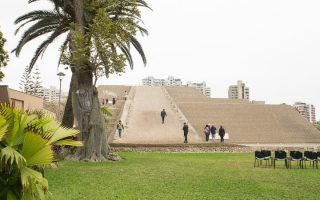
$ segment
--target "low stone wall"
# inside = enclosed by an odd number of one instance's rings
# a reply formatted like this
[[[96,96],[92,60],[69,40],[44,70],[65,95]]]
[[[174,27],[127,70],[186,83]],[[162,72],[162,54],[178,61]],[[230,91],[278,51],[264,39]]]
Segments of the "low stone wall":
[[[221,153],[248,153],[253,152],[257,150],[270,150],[273,152],[277,150],[294,151],[320,151],[320,146],[315,146],[312,144],[289,144],[285,145],[281,144],[264,144],[247,146],[245,145],[239,145],[227,143],[207,143],[205,144],[146,144],[110,144],[111,148],[116,152],[162,152],[185,153],[214,153],[212,152]]]
[[[250,147],[237,145],[227,144],[222,144],[218,143],[216,144],[193,144],[171,145],[167,145],[165,144],[161,145],[157,145],[135,144],[112,144],[110,145],[114,151],[119,152],[163,152],[184,153],[199,153],[220,152],[228,152],[232,153],[247,152],[252,152],[252,149]]]

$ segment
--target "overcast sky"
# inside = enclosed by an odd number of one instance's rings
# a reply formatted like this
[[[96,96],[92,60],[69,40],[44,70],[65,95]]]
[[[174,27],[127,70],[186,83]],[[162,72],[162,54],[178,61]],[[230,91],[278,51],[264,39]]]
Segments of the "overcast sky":
[[[236,84],[236,80],[243,80],[250,89],[251,100],[264,100],[268,103],[273,104],[285,103],[292,104],[296,101],[301,101],[314,104],[318,110],[317,115],[319,120],[320,112],[320,6],[320,0],[219,0],[147,0],[154,11],[144,10],[142,16],[150,35],[140,39],[147,56],[148,63],[145,68],[139,58],[135,53],[135,66],[133,71],[129,70],[121,76],[112,76],[108,79],[102,77],[98,84],[123,84],[136,85],[141,84],[141,79],[147,76],[152,75],[158,78],[166,78],[170,75],[181,78],[183,82],[190,81],[197,82],[206,81],[212,92],[213,97],[227,97],[229,85]],[[7,50],[12,50],[16,45],[20,35],[15,36],[14,31],[16,27],[13,22],[19,16],[31,10],[45,6],[45,4],[26,5],[27,0],[15,0],[5,1],[1,0],[0,5],[0,29],[8,41],[6,45]],[[39,43],[35,42],[23,49],[21,56],[17,58],[11,53],[9,65],[5,69],[6,77],[2,83],[17,89],[20,77]],[[42,81],[45,86],[53,85],[58,86],[57,67],[58,48],[63,38],[50,47],[42,59],[37,63],[42,74]],[[63,80],[63,89],[67,91],[70,75]]]

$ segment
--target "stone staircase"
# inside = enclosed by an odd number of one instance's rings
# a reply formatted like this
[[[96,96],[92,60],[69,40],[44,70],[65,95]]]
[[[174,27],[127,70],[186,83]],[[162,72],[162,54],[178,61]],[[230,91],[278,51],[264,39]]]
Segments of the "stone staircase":
[[[197,90],[193,88],[181,87],[166,87],[166,89],[181,111],[188,120],[193,126],[197,132],[201,133],[204,127],[207,123],[214,124],[218,129],[218,126],[223,125],[230,136],[228,142],[235,143],[320,143],[320,132],[310,123],[301,116],[293,107],[286,105],[262,105],[252,104],[248,101],[242,100],[221,99],[207,98]]]
[[[108,98],[109,102],[107,106],[112,115],[107,117],[107,125],[106,123],[107,129],[108,143],[112,142],[114,138],[114,134],[116,130],[116,126],[121,117],[125,103],[125,95],[129,94],[132,88],[132,87],[128,86],[116,85],[101,85],[97,87],[99,94],[98,98],[101,103],[103,98],[104,99]],[[112,98],[115,97],[116,99],[116,104],[112,106]]]

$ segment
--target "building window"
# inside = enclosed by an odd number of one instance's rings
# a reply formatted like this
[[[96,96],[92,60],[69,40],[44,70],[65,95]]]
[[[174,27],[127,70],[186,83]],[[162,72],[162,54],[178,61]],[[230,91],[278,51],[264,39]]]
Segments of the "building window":
[[[16,108],[24,110],[24,101],[16,99],[11,98],[11,106]]]

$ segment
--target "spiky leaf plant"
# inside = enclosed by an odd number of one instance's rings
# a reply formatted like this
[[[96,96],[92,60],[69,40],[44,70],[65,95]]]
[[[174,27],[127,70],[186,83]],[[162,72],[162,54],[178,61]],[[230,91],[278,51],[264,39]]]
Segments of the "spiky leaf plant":
[[[83,143],[65,138],[77,135],[79,131],[72,129],[67,129],[60,127],[58,123],[49,117],[44,116],[40,117],[36,115],[29,114],[23,111],[4,105],[0,105],[0,199],[51,199],[52,197],[48,189],[48,183],[44,176],[44,168],[50,166],[55,166],[55,160],[52,148],[53,145],[62,145],[79,146]]]

